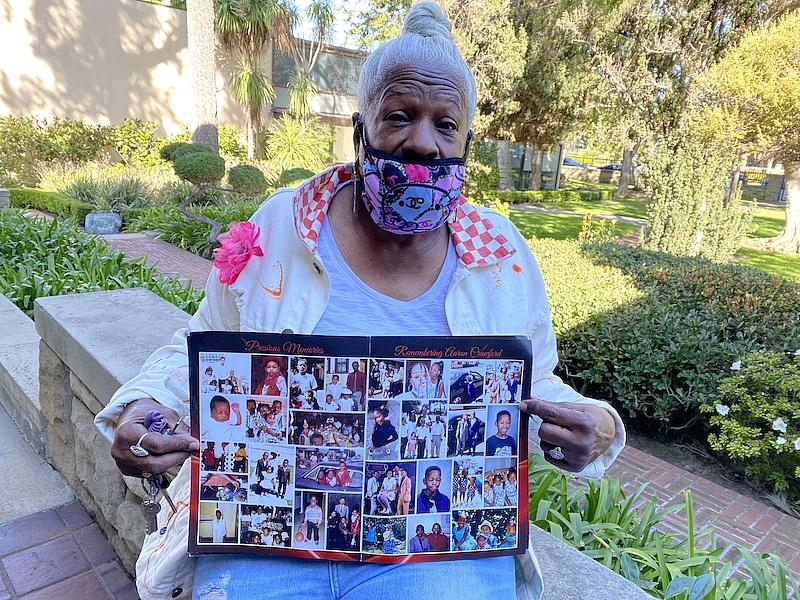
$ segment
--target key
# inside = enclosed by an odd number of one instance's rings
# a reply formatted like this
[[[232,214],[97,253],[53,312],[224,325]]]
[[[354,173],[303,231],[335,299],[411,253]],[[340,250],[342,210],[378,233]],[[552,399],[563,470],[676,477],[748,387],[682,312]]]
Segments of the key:
[[[158,530],[157,516],[161,508],[160,504],[150,498],[146,498],[143,503],[143,507],[146,523],[146,536]]]
[[[156,499],[160,490],[160,476],[151,476],[146,479],[142,478],[142,485],[147,495],[143,501],[143,508],[146,524],[146,536],[158,530],[157,516],[160,511],[161,507]]]

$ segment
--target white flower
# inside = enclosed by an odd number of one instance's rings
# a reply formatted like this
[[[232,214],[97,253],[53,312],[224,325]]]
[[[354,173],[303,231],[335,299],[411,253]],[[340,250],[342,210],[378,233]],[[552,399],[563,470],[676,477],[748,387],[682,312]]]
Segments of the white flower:
[[[722,404],[716,404],[715,407],[717,413],[723,416],[726,416],[730,411],[730,407],[726,405]]]
[[[772,426],[772,430],[778,431],[782,433],[786,433],[787,429],[787,425],[782,418],[778,418],[773,421]]]
[[[800,348],[794,351],[794,356],[800,356]]]
[[[799,437],[794,440],[794,446],[795,450],[800,451],[800,437]]]
[[[743,361],[739,360],[732,363],[730,368],[732,371],[736,371],[740,370],[742,365],[742,362]]]
[[[786,444],[786,440],[787,441],[784,437],[780,436],[776,439],[776,444],[778,445],[782,445]]]

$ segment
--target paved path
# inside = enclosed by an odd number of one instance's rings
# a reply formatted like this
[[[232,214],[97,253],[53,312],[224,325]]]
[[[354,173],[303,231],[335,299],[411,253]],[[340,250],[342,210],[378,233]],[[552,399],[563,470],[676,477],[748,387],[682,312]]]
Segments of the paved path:
[[[691,489],[694,497],[696,526],[713,525],[717,532],[717,542],[725,548],[725,559],[734,561],[737,568],[741,567],[741,558],[734,548],[739,545],[755,550],[780,553],[787,561],[794,572],[800,574],[800,521],[776,509],[629,446],[625,448],[609,473],[619,475],[626,490],[633,492],[644,482],[650,484],[643,498],[648,501],[652,495],[657,495],[659,507],[663,507],[682,502],[684,489]],[[204,282],[211,267],[211,262],[195,256],[188,270],[184,251],[159,241],[156,267],[166,273],[177,274],[191,280],[195,271],[201,274]],[[132,254],[146,256],[154,241],[143,236],[136,238],[122,235],[109,239],[109,243],[122,249],[122,241]],[[685,534],[685,516],[674,513],[666,518],[665,527],[678,533]]]
[[[0,472],[4,473],[4,481],[0,491],[0,600],[133,600],[138,598],[132,580],[123,569],[111,546],[92,519],[75,499],[63,478],[30,447],[4,409],[0,405]]]

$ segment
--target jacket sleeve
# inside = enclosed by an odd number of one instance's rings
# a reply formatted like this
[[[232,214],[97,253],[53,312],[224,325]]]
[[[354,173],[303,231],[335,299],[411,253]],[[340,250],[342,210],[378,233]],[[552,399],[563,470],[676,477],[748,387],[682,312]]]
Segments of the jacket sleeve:
[[[160,348],[148,357],[138,375],[120,387],[103,410],[95,418],[95,425],[106,438],[112,442],[117,421],[127,404],[142,398],[151,398],[177,412],[182,420],[189,414],[189,374],[186,338],[191,331],[218,330],[239,330],[240,324],[236,294],[227,286],[219,283],[218,270],[213,268],[206,285],[206,294],[197,311],[190,319],[187,327],[179,330],[174,334],[170,344]]]
[[[532,321],[529,327],[533,350],[534,359],[531,392],[531,397],[554,402],[568,402],[592,404],[602,407],[613,416],[616,426],[616,435],[608,450],[577,475],[585,477],[602,477],[606,470],[614,461],[624,447],[626,440],[625,427],[617,411],[607,402],[585,397],[554,375],[558,360],[555,332],[553,330],[549,305],[541,272],[534,258],[534,283],[535,289],[531,314]],[[542,420],[531,414],[529,425],[529,440],[532,448],[539,446],[540,441],[538,433]]]

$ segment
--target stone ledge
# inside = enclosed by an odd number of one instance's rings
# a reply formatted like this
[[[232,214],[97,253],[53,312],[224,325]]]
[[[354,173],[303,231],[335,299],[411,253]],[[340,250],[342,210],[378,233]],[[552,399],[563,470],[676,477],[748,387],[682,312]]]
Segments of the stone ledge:
[[[39,395],[39,375],[38,344],[39,338],[32,320],[0,293],[0,328],[4,333],[0,342],[0,402],[15,422],[26,440],[38,453],[43,454],[45,444],[44,423],[40,408]]]
[[[34,310],[36,327],[42,339],[104,406],[119,387],[138,373],[145,359],[157,348],[170,342],[174,332],[187,324],[189,315],[146,289],[126,289],[122,290],[40,298],[36,300]]]
[[[545,588],[542,600],[644,600],[652,598],[634,584],[572,547],[539,528],[531,524],[530,538],[540,566]]]

